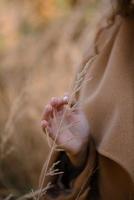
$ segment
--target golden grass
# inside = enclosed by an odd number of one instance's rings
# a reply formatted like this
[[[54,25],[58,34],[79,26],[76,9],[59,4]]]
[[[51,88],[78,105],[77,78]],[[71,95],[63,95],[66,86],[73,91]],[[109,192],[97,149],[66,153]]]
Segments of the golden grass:
[[[52,96],[61,96],[68,88],[76,70],[76,66],[80,63],[85,46],[87,46],[90,36],[89,32],[92,34],[90,30],[90,21],[86,15],[86,8],[81,10],[79,8],[72,11],[68,17],[60,19],[41,31],[35,34],[29,32],[28,34],[19,36],[17,21],[14,27],[14,25],[10,19],[9,22],[14,28],[13,32],[18,34],[14,37],[13,36],[12,44],[6,47],[1,55],[0,72],[0,103],[1,107],[0,124],[0,148],[1,152],[0,157],[0,182],[7,191],[7,197],[8,195],[8,191],[12,191],[13,194],[26,193],[32,189],[35,190],[37,189],[40,172],[49,150],[49,147],[43,134],[40,127],[40,118],[44,106]],[[52,170],[50,171],[54,173],[59,173]],[[76,107],[77,103],[72,109]],[[82,81],[82,78],[78,82]]]

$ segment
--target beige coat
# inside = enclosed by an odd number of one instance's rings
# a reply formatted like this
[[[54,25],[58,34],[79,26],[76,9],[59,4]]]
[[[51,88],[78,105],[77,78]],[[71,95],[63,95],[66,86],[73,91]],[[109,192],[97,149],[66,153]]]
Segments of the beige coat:
[[[76,200],[78,195],[80,200],[95,199],[90,197],[91,186],[89,182],[91,178],[91,174],[95,173],[96,159],[97,161],[97,169],[99,172],[99,176],[97,184],[100,192],[100,197],[96,198],[99,200],[134,200],[134,18],[124,18],[117,16],[112,25],[99,32],[99,35],[96,40],[97,54],[96,58],[89,68],[87,75],[87,77],[92,77],[91,82],[85,82],[78,97],[84,102],[83,105],[84,109],[91,128],[92,139],[89,139],[89,152],[86,164],[81,173],[71,182],[69,191],[67,192],[63,188],[57,197],[52,197],[49,194],[44,198],[48,200],[52,199],[63,200],[65,199],[70,200]],[[89,52],[88,59],[94,55],[95,51]],[[50,181],[54,182],[55,178],[50,177]],[[53,193],[52,188],[50,193]]]

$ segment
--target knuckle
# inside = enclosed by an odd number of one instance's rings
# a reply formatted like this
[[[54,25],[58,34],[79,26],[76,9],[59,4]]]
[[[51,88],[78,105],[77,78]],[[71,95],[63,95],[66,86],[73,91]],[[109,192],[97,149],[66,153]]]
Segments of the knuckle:
[[[56,97],[52,97],[51,100],[51,102],[54,102],[57,98]]]
[[[53,107],[49,104],[47,104],[45,108],[47,111],[51,110],[52,108]]]
[[[52,97],[51,101],[51,105],[54,106],[56,103],[57,105],[57,97]]]

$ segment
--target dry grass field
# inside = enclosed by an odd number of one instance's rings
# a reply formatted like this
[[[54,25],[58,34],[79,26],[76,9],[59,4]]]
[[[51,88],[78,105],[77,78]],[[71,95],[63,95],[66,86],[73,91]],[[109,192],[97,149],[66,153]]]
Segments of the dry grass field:
[[[21,194],[37,188],[40,172],[49,150],[46,139],[41,130],[40,126],[40,122],[42,111],[45,105],[52,96],[59,96],[64,94],[64,92],[68,91],[74,76],[77,67],[82,59],[82,56],[86,48],[89,46],[93,31],[93,24],[96,7],[99,1],[95,0],[62,0],[64,1],[49,0],[45,1],[41,0],[28,0],[20,1],[14,0],[10,1],[6,0],[1,0],[0,3],[0,109],[0,195],[0,199],[5,198],[11,194]]]

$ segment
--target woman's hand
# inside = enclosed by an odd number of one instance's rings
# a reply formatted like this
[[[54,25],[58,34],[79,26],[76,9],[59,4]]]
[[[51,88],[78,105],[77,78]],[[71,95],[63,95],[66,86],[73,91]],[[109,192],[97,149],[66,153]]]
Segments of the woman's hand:
[[[85,116],[83,111],[79,108],[75,109],[72,110],[68,105],[69,97],[66,96],[62,98],[52,98],[48,105],[45,108],[42,119],[41,124],[44,131],[45,132],[46,128],[49,135],[54,141],[56,138],[56,144],[66,152],[70,159],[72,163],[76,166],[81,166],[84,162],[86,157],[88,141],[89,141],[89,137],[90,133],[89,124]]]

